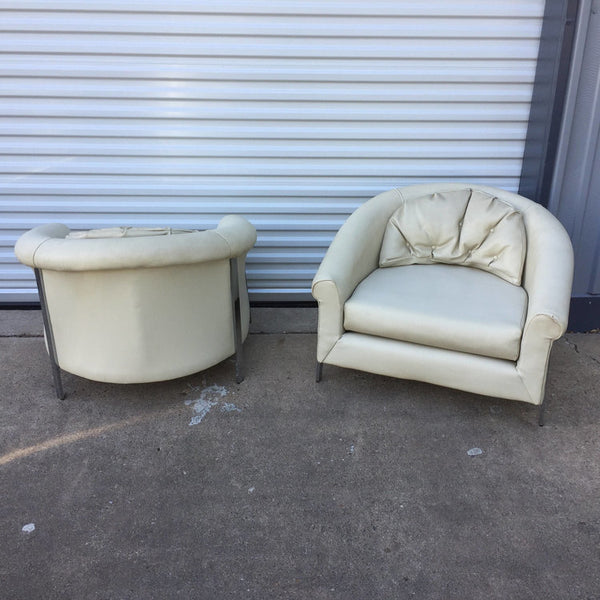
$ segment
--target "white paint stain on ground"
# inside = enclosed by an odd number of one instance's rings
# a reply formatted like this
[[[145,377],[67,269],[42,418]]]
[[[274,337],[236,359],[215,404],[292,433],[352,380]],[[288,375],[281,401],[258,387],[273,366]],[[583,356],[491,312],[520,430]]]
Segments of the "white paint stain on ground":
[[[35,529],[35,524],[33,523],[28,523],[22,527],[22,531],[25,533],[32,533]]]
[[[199,399],[194,402],[193,409],[196,414],[192,418],[189,424],[190,426],[199,424],[210,411],[213,406],[217,404],[217,402],[203,399]]]
[[[477,447],[475,447],[468,450],[467,453],[470,456],[475,456],[483,454],[483,450]]]
[[[186,405],[191,406],[196,414],[192,418],[189,424],[190,426],[199,424],[215,405],[221,404],[221,412],[241,412],[241,410],[232,403],[222,402],[222,400],[228,393],[227,389],[223,386],[216,385],[212,385],[203,388],[200,392],[199,398],[193,399],[189,399],[185,401]]]

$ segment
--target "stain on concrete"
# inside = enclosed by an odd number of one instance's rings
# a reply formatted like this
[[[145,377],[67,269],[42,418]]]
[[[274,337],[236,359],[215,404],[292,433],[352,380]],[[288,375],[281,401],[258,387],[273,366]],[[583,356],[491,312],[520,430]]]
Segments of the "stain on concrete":
[[[186,406],[191,405],[195,413],[189,424],[191,426],[199,424],[208,414],[213,407],[221,404],[220,412],[242,412],[235,404],[221,401],[229,392],[224,386],[214,385],[204,387],[200,392],[197,398],[191,398],[185,401]]]

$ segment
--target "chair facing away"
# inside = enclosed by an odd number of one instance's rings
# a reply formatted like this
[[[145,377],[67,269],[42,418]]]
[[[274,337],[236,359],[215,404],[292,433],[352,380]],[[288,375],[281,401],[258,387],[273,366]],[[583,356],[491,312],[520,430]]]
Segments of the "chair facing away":
[[[484,186],[454,183],[417,185],[382,193],[358,208],[337,233],[313,281],[312,292],[319,306],[317,361],[317,382],[321,377],[323,363],[406,379],[413,379],[485,395],[522,401],[540,406],[539,421],[543,425],[543,400],[551,344],[566,331],[573,272],[573,253],[570,239],[559,221],[542,206],[514,193]]]
[[[242,343],[248,333],[249,309],[245,272],[245,256],[256,240],[256,229],[243,217],[232,215],[223,218],[216,229],[204,231],[138,228],[120,228],[75,232],[60,224],[42,225],[22,235],[14,248],[19,261],[34,269],[44,318],[46,344],[51,360],[57,396],[64,397],[59,369],[93,380],[117,383],[140,383],[172,379],[201,371],[236,353],[236,381],[242,381]]]

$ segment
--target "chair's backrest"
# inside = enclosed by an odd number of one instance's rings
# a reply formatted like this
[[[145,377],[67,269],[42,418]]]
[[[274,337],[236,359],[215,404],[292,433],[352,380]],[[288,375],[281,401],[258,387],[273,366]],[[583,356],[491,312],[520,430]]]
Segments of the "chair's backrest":
[[[380,267],[438,263],[457,264],[481,269],[490,272],[515,285],[520,285],[527,248],[526,231],[522,215],[514,206],[484,191],[467,187],[461,189],[451,189],[403,199],[388,221],[381,248],[379,262]]]
[[[119,383],[145,382],[169,379],[200,371],[230,356],[234,351],[230,266],[230,258],[238,257],[238,275],[244,336],[248,330],[249,310],[244,274],[244,256],[257,238],[254,227],[236,214],[224,218],[216,229],[204,231],[156,230],[122,228],[76,233],[59,224],[43,225],[24,234],[14,249],[20,261],[41,271],[59,366],[65,370],[90,379]]]

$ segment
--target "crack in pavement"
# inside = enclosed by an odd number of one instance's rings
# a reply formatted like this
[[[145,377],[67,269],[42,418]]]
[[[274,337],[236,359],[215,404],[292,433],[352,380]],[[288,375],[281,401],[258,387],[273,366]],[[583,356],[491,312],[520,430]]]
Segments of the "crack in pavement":
[[[600,366],[600,360],[590,354],[585,352],[581,352],[577,344],[578,343],[576,343],[572,341],[565,335],[563,337],[566,343],[575,350],[576,353],[584,356]]]

